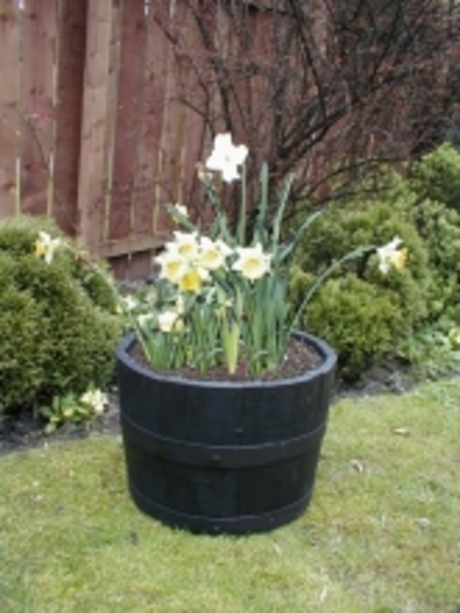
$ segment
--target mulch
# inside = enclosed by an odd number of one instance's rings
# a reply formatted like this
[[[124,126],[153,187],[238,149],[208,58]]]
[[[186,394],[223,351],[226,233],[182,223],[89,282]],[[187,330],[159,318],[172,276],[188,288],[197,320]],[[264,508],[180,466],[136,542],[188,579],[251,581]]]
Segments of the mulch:
[[[23,411],[11,416],[6,416],[0,422],[0,456],[9,453],[37,447],[42,447],[54,442],[74,440],[103,435],[120,436],[120,426],[118,400],[116,389],[112,388],[108,395],[109,402],[107,407],[103,413],[86,422],[78,424],[66,424],[49,435],[44,432],[45,422],[42,418],[33,416],[30,411]]]

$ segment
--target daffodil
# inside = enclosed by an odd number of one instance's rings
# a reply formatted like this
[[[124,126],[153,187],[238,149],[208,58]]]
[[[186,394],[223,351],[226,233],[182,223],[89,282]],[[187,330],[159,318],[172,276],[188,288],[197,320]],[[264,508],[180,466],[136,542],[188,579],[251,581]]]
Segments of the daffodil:
[[[240,271],[243,276],[252,281],[260,278],[270,271],[271,263],[271,255],[264,253],[260,244],[258,244],[252,247],[238,247],[236,251],[238,255],[238,259],[232,264],[232,269],[236,271]]]
[[[186,206],[176,203],[174,206],[174,208],[178,213],[184,217],[188,218],[189,216],[189,214]]]
[[[178,296],[176,300],[175,307],[176,312],[179,314],[183,314],[185,309],[185,305],[183,296]]]
[[[182,257],[188,260],[194,260],[198,255],[199,248],[198,237],[196,233],[188,233],[177,231],[174,232],[175,241],[168,243],[167,248],[173,251],[177,251]]]
[[[172,310],[168,310],[163,312],[158,315],[158,323],[159,329],[163,332],[167,333],[176,332],[180,332],[183,328],[183,322],[178,313]]]
[[[148,304],[153,305],[156,303],[157,299],[157,295],[155,291],[151,287],[146,293],[144,297],[145,302]]]
[[[403,242],[399,237],[395,237],[392,241],[381,247],[377,248],[377,255],[379,259],[379,269],[383,274],[387,274],[392,266],[398,269],[404,268],[407,258],[407,249],[399,249]]]
[[[173,283],[177,284],[187,271],[188,265],[183,256],[175,250],[171,249],[167,249],[160,255],[155,258],[155,261],[160,264],[161,268],[159,275],[160,278],[164,278]]]
[[[126,311],[130,311],[135,309],[138,305],[137,301],[133,296],[129,295],[127,296],[122,298],[121,302],[122,300],[123,307]]]
[[[217,241],[213,241],[207,237],[202,237],[200,243],[200,254],[198,262],[203,267],[208,270],[217,270],[225,266],[227,256],[232,253],[232,249],[222,240]]]
[[[140,326],[145,329],[149,329],[152,327],[153,319],[153,314],[149,313],[144,313],[146,314],[141,314],[137,317],[137,321]]]
[[[456,348],[460,347],[460,329],[459,327],[455,327],[450,330],[448,335],[449,339],[454,347]]]
[[[179,280],[178,283],[179,288],[184,292],[195,293],[199,293],[201,290],[204,281],[206,277],[206,275],[203,270],[197,267],[189,267]]]
[[[80,402],[92,408],[95,414],[98,415],[102,414],[108,402],[107,394],[98,389],[91,390],[91,389],[85,392],[80,398]]]
[[[228,183],[241,178],[237,168],[244,163],[248,154],[248,148],[244,145],[235,146],[232,142],[231,133],[217,134],[214,140],[214,147],[212,152],[205,163],[208,170],[221,172],[223,180]]]
[[[43,257],[45,262],[50,265],[54,256],[55,251],[62,245],[61,239],[57,238],[53,238],[47,233],[43,231],[39,231],[39,237],[35,243],[35,252],[36,256],[40,258]]]

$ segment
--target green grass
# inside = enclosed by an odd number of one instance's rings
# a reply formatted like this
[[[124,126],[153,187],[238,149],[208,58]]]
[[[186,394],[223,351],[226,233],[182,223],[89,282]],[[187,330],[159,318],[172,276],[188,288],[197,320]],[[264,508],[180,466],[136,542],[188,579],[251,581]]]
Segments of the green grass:
[[[455,613],[460,605],[460,379],[422,385],[408,394],[343,400],[333,405],[313,501],[308,511],[296,522],[267,534],[245,537],[195,536],[168,528],[138,512],[127,495],[121,442],[104,436],[0,457],[0,612],[5,613],[27,612],[42,613],[144,613],[148,612],[217,613],[306,613],[320,611],[328,613]]]

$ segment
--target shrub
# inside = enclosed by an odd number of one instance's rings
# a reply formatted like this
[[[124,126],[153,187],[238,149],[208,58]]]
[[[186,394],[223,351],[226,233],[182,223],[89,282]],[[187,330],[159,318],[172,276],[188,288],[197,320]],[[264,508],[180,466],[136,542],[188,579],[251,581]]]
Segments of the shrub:
[[[455,320],[460,323],[459,313],[454,315],[458,309],[460,301],[460,215],[456,210],[450,209],[443,203],[425,200],[410,207],[406,207],[402,212],[408,221],[412,223],[424,241],[428,249],[430,267],[432,272],[433,282],[430,294],[430,300],[432,313],[439,316],[451,312]]]
[[[422,200],[428,199],[441,202],[450,208],[456,209],[460,213],[460,154],[451,144],[445,143],[433,151],[423,157],[411,166],[409,174],[409,186],[418,196]]]
[[[368,254],[348,262],[339,268],[317,293],[308,306],[304,321],[306,327],[330,342],[338,351],[341,374],[345,377],[355,377],[361,371],[391,352],[395,353],[398,341],[430,316],[432,305],[429,299],[433,283],[427,247],[413,225],[396,211],[388,202],[376,200],[353,200],[340,207],[334,207],[327,211],[312,225],[299,246],[296,261],[297,267],[291,279],[291,299],[294,310],[301,302],[302,298],[311,286],[314,272],[325,269],[359,246],[382,245],[399,235],[408,253],[407,266],[401,270],[391,270],[385,275],[378,270],[378,256]]]
[[[120,318],[115,313],[115,303],[108,293],[95,290],[94,280],[88,279],[81,270],[82,266],[68,251],[59,251],[49,266],[35,257],[34,246],[39,230],[45,229],[55,236],[60,233],[48,220],[23,218],[0,223],[0,351],[2,367],[0,373],[0,396],[3,410],[12,411],[19,408],[33,407],[46,402],[55,396],[83,392],[92,384],[97,387],[104,387],[113,375],[114,359],[114,348],[121,332]]]
[[[354,379],[365,369],[391,352],[400,335],[408,331],[409,325],[405,318],[393,292],[389,291],[382,291],[368,282],[359,278],[353,273],[349,273],[342,277],[330,279],[321,287],[303,319],[303,327],[327,340],[338,351],[340,372],[344,379]],[[293,274],[292,283],[293,292],[303,293],[310,284],[311,280],[297,269]]]

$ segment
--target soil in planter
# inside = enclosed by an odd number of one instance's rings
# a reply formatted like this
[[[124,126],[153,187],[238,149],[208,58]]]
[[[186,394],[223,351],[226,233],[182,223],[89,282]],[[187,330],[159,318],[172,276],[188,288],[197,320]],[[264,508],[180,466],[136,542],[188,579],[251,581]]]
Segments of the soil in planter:
[[[216,365],[212,367],[204,374],[189,366],[185,366],[161,373],[189,379],[211,380],[218,381],[241,381],[286,379],[298,376],[319,366],[323,361],[322,356],[311,346],[302,341],[291,338],[285,358],[277,370],[256,375],[250,373],[249,365],[243,355],[237,365],[236,373],[230,375],[224,365]],[[149,369],[151,367],[140,344],[136,343],[131,350],[130,354],[133,359]]]

